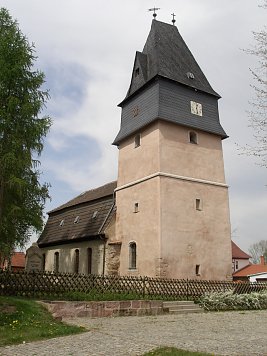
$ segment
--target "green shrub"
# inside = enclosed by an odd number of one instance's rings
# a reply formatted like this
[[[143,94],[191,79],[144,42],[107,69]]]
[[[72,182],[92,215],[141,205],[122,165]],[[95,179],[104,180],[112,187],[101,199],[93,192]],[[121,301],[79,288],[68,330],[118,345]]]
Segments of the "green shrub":
[[[267,292],[262,292],[256,293],[256,292],[248,294],[235,294],[231,291],[226,292],[215,292],[207,294],[200,298],[199,302],[200,306],[209,311],[214,311],[237,310],[248,310],[263,309],[267,309]]]

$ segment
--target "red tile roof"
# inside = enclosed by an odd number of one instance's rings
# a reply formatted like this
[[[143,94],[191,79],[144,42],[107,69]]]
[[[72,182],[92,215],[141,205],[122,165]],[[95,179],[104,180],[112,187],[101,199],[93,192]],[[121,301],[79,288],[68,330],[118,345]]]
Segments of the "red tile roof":
[[[245,277],[254,274],[265,272],[267,272],[267,264],[251,264],[241,269],[233,274],[233,277]]]
[[[243,251],[232,241],[232,258],[235,259],[248,259],[252,257]]]

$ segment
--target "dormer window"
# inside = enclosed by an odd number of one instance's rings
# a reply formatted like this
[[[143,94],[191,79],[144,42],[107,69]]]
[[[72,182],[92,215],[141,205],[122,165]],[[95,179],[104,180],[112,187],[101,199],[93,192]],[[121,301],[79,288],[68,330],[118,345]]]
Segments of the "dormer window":
[[[77,224],[79,221],[79,216],[76,216],[74,220],[74,224]]]
[[[63,218],[60,222],[59,226],[62,227],[64,224],[64,220]]]
[[[140,71],[139,67],[137,67],[134,72],[134,77],[135,77],[139,76],[140,72]]]
[[[93,216],[92,214],[92,219],[96,219],[97,215],[98,215],[98,211],[94,211]]]

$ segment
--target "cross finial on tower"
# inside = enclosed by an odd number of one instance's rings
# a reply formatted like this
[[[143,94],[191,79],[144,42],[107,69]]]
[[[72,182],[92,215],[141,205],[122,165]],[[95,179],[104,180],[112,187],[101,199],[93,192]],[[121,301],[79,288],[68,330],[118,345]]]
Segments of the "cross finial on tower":
[[[155,19],[157,15],[156,11],[161,9],[159,8],[153,7],[155,8],[151,8],[147,10],[149,11],[153,11],[153,15],[154,19]]]
[[[173,13],[171,14],[173,17],[172,21],[173,25],[174,25],[176,21],[175,18],[176,15]]]

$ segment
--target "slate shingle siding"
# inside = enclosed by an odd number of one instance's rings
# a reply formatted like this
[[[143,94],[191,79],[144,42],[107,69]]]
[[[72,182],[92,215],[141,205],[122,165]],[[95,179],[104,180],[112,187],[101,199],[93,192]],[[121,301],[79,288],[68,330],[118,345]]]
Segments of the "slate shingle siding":
[[[120,105],[122,107],[121,126],[120,131],[112,144],[118,145],[121,141],[154,121],[158,119],[169,121],[182,125],[212,133],[220,136],[225,139],[227,136],[220,124],[218,110],[218,104],[217,102],[220,97],[212,88],[175,26],[153,20],[150,32],[142,53],[137,51],[133,69],[131,83],[126,97]],[[191,114],[190,100],[202,103],[203,113],[202,117]],[[139,75],[134,75],[136,68],[139,68]],[[194,79],[189,78],[188,73],[194,74]],[[134,115],[135,110],[138,110],[138,115]]]
[[[154,121],[158,119],[169,121],[181,125],[186,126],[219,135],[225,139],[227,136],[220,123],[218,109],[218,101],[215,97],[200,91],[196,90],[160,77],[154,79],[153,82],[149,83],[145,89],[139,92],[123,105],[121,120],[121,127],[119,133],[112,144],[118,145],[121,141]],[[203,112],[202,116],[195,115],[191,113],[190,101],[195,101],[202,104]],[[133,112],[134,108],[138,108],[138,115],[134,117]]]

